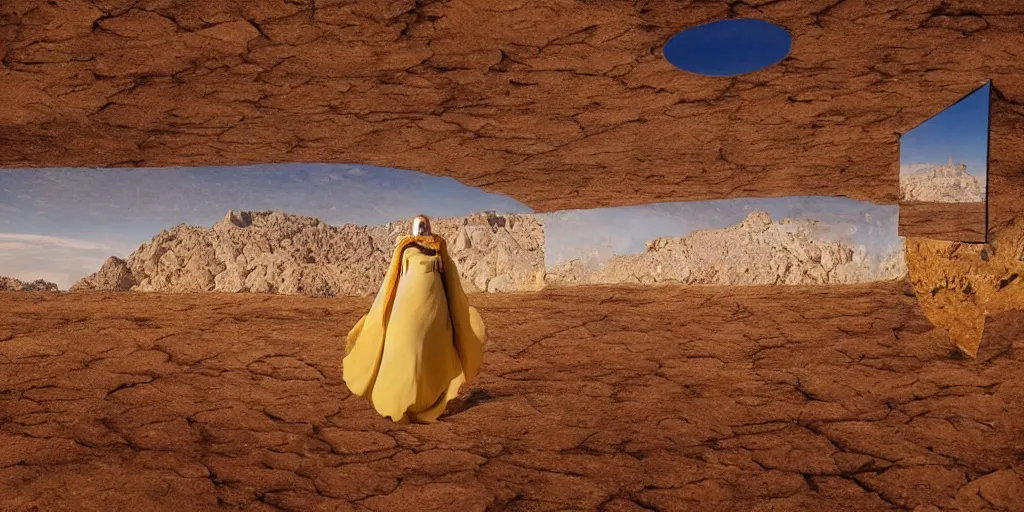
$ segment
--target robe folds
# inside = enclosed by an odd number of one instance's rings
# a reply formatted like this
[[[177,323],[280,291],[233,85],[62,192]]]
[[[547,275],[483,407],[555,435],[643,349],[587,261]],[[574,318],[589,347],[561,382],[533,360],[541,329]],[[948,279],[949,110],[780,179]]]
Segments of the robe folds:
[[[398,242],[382,285],[368,313],[359,320],[348,334],[342,376],[351,393],[368,399],[378,413],[397,422],[433,423],[444,411],[449,401],[456,396],[462,384],[471,380],[479,372],[486,338],[486,330],[478,311],[470,306],[460,281],[457,268],[449,253],[444,239],[435,235],[402,237]]]

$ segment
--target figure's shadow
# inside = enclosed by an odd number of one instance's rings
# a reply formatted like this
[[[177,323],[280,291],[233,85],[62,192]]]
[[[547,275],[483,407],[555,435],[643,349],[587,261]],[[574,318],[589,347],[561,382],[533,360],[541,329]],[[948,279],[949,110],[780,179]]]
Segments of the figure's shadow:
[[[450,417],[464,412],[483,403],[493,400],[496,396],[485,389],[476,388],[472,390],[464,396],[459,396],[450,401],[444,417]]]

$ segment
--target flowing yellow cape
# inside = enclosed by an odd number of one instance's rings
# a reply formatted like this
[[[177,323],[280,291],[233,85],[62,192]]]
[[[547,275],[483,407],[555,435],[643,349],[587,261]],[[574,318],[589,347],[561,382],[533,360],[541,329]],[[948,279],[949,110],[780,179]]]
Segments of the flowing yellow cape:
[[[442,413],[448,402],[456,395],[461,384],[474,378],[480,369],[486,336],[485,326],[477,310],[469,305],[467,297],[462,287],[456,265],[450,256],[443,238],[433,235],[423,236],[407,236],[400,239],[394,251],[392,260],[380,289],[368,313],[361,318],[350,331],[347,338],[346,355],[343,361],[343,377],[350,391],[354,394],[370,399],[381,367],[386,335],[389,329],[402,329],[404,324],[415,323],[399,317],[392,317],[392,309],[401,276],[401,268],[404,251],[414,244],[436,250],[443,264],[443,274],[444,296],[427,300],[447,300],[452,327],[452,342],[461,364],[462,374],[451,381],[447,393],[430,409],[412,417],[421,421],[432,421]],[[374,404],[375,408],[382,414],[386,406]],[[432,368],[420,368],[420,372],[430,372]]]

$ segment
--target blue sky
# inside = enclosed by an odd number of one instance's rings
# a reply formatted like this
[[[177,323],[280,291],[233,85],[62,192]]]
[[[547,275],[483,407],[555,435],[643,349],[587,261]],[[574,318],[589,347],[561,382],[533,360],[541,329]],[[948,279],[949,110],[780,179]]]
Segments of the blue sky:
[[[709,23],[686,29],[672,37],[666,44],[663,51],[666,59],[675,66],[686,71],[713,76],[733,76],[752,72],[773,65],[786,57],[791,47],[791,37],[785,29],[765,21],[754,19],[727,19]]]
[[[987,176],[987,148],[988,144],[990,85],[985,85],[902,136],[900,140],[900,162],[902,167],[917,164],[945,164],[951,156],[954,161],[966,164],[968,173],[982,179]]]
[[[511,212],[529,212],[529,208],[507,197],[468,187],[453,179],[394,169],[357,165],[313,164],[277,164],[231,167],[104,169],[49,169],[0,172],[0,231],[40,232],[60,236],[115,234],[147,239],[160,230],[181,223],[207,226],[223,217],[228,209],[265,210],[283,210],[293,214],[316,216],[331,224],[378,224],[422,213],[431,216],[461,215],[489,209]]]
[[[421,213],[434,217],[459,215],[488,210],[510,213],[527,213],[532,210],[511,198],[468,187],[452,179],[408,171],[359,165],[325,164],[280,164],[237,167],[204,167],[177,169],[41,169],[0,171],[0,274],[25,279],[48,279],[64,289],[96,269],[111,255],[125,257],[160,231],[181,223],[208,227],[222,218],[229,209],[274,210],[317,217],[330,224],[379,224]],[[697,229],[712,229],[734,225],[755,209],[767,210],[777,221],[785,217],[819,220],[829,225],[821,234],[825,238],[848,239],[882,253],[896,244],[896,208],[831,197],[786,197],[771,199],[737,199],[556,212],[542,215],[547,226],[546,259],[549,266],[576,257],[604,259],[612,255],[644,251],[646,241],[661,236],[684,236]]]

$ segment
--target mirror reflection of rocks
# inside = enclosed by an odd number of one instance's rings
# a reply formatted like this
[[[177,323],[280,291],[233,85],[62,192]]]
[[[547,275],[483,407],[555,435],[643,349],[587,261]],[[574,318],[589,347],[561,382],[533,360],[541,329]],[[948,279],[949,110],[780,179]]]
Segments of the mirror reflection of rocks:
[[[871,254],[862,246],[840,240],[830,240],[819,235],[826,230],[816,221],[785,219],[776,222],[765,211],[753,211],[739,224],[719,229],[698,230],[687,236],[659,238],[647,242],[647,252],[614,256],[602,267],[594,268],[577,259],[565,262],[548,271],[547,280],[550,285],[565,284],[641,284],[678,283],[692,285],[813,285],[850,284],[898,279],[906,275],[906,266],[902,243],[888,254]]]
[[[968,173],[966,164],[955,163],[951,157],[945,165],[921,164],[912,164],[901,168],[900,187],[900,196],[902,201],[911,202],[972,203],[985,201],[985,188],[978,178]]]

